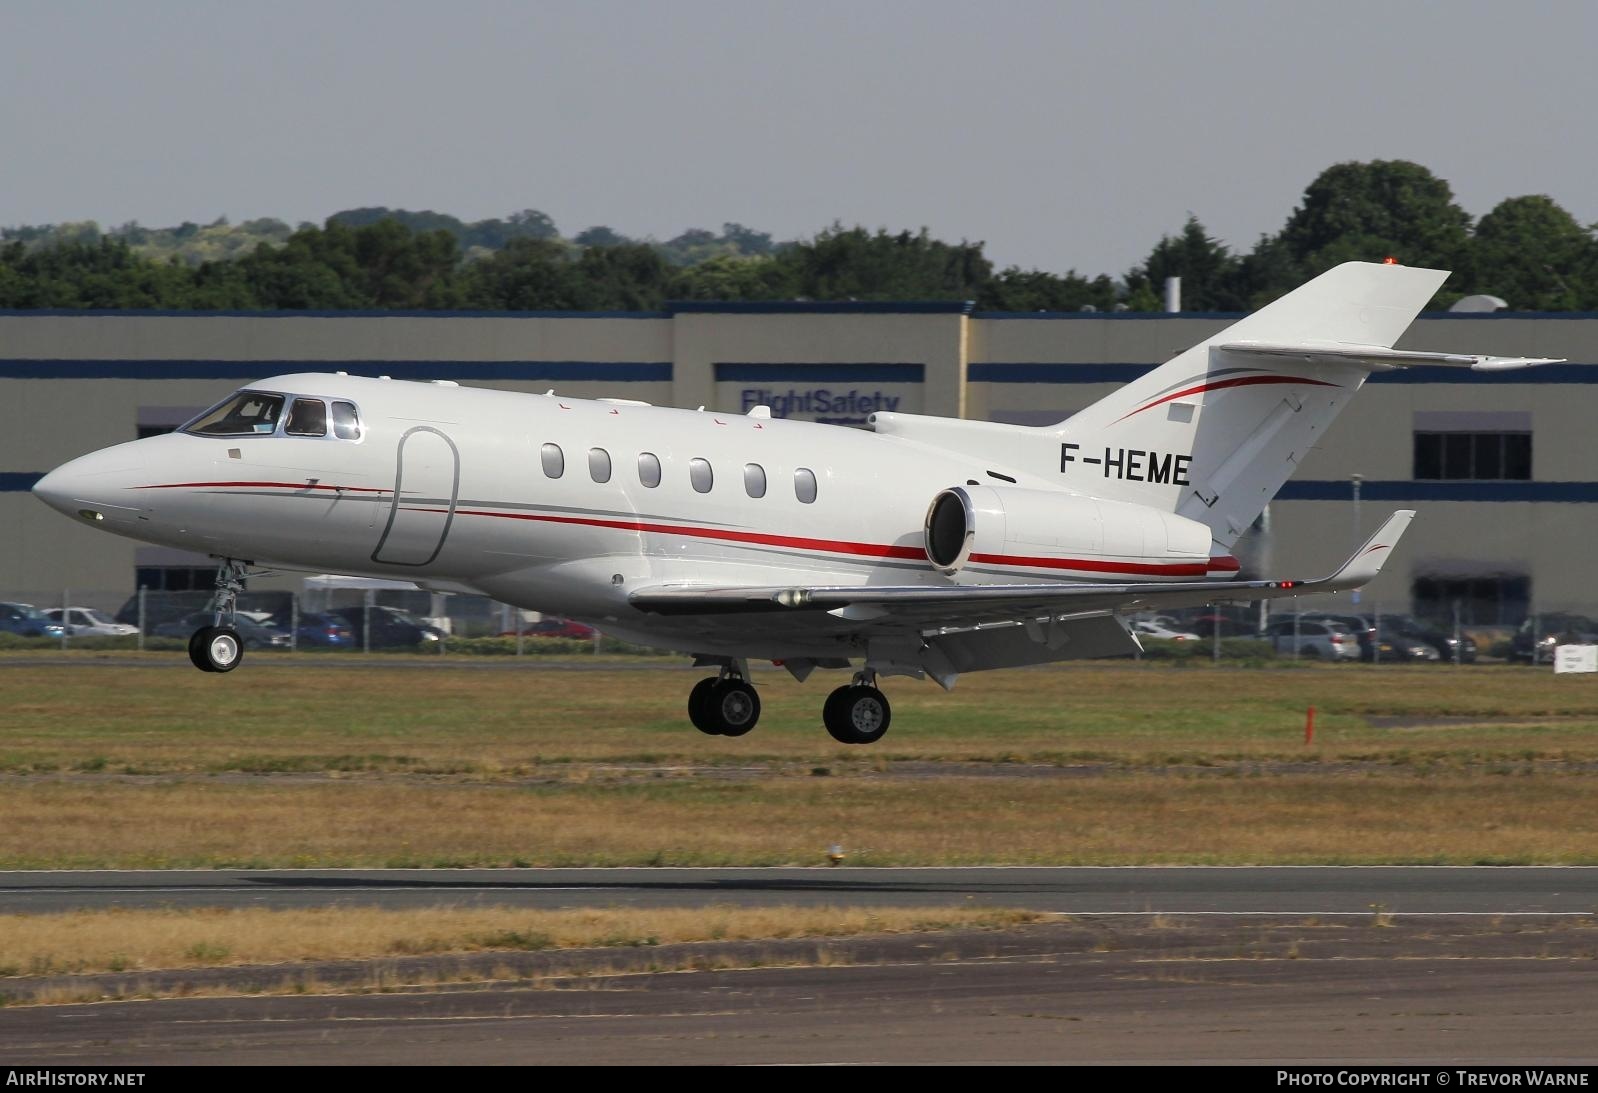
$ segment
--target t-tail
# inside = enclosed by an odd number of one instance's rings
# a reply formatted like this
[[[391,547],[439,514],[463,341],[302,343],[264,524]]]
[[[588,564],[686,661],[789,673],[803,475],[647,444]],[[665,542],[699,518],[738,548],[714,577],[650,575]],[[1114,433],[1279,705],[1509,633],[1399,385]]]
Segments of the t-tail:
[[[1332,269],[1056,426],[1063,484],[1087,494],[1162,508],[1209,526],[1217,545],[1229,549],[1289,478],[1372,371],[1412,365],[1446,365],[1495,370],[1549,362],[1539,359],[1395,351],[1392,346],[1446,279],[1449,272],[1388,264],[1348,263]]]

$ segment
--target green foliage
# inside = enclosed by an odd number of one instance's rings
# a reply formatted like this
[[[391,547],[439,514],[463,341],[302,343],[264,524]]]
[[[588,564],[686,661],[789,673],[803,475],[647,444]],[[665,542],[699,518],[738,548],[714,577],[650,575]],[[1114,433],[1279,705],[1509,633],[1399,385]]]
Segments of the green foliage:
[[[1166,235],[1122,280],[1008,267],[996,274],[980,242],[946,243],[927,233],[832,225],[810,239],[783,243],[738,223],[686,231],[667,241],[635,240],[600,224],[564,240],[550,217],[534,209],[470,223],[440,212],[366,207],[337,212],[322,227],[270,219],[150,228],[131,222],[104,232],[95,221],[0,228],[0,308],[319,309],[656,310],[670,300],[972,300],[980,309],[1002,311],[1159,310],[1164,279],[1180,276],[1185,310],[1242,311],[1260,307],[1340,261],[1384,259],[1456,271],[1432,306],[1444,306],[1465,293],[1494,293],[1519,310],[1598,309],[1598,238],[1550,199],[1539,195],[1508,198],[1474,226],[1444,181],[1414,162],[1336,163],[1312,181],[1280,232],[1262,236],[1248,253],[1230,251],[1191,214],[1178,234]]]
[[[1145,262],[1129,271],[1126,276],[1129,310],[1151,310],[1147,305],[1150,300],[1160,301],[1167,277],[1181,277],[1183,311],[1239,311],[1247,309],[1240,282],[1241,263],[1223,244],[1209,236],[1197,218],[1190,215],[1181,235],[1163,236]],[[1133,307],[1133,297],[1142,306]]]
[[[803,297],[818,300],[974,300],[982,284],[992,277],[992,266],[982,254],[981,242],[952,245],[930,238],[928,231],[891,233],[879,228],[874,234],[859,226],[846,229],[836,223],[809,241],[797,243],[781,251],[774,260],[791,271],[794,283]]]
[[[1462,271],[1469,263],[1471,217],[1454,202],[1450,186],[1423,166],[1405,161],[1342,162],[1325,170],[1310,185],[1278,238],[1300,273],[1298,281],[1350,260],[1378,261],[1390,256],[1407,265]],[[1466,279],[1456,272],[1454,288]]]
[[[1580,226],[1570,214],[1544,195],[1531,195],[1506,199],[1480,220],[1474,238],[1475,291],[1493,294],[1505,300],[1512,310],[1556,311],[1598,308],[1598,285],[1594,279],[1595,244],[1593,230]]]
[[[1024,312],[1041,311],[1080,311],[1086,309],[1105,311],[1112,309],[1117,301],[1117,285],[1105,274],[1090,280],[1071,270],[1062,276],[1038,270],[1024,270],[1012,265],[988,280],[977,295],[977,306],[983,310]]]

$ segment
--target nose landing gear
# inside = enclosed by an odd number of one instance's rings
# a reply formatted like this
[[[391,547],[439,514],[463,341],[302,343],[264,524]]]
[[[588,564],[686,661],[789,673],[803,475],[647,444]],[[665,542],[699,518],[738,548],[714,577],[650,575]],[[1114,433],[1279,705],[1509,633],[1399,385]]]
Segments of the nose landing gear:
[[[231,559],[224,559],[218,570],[213,625],[200,628],[191,635],[188,644],[188,655],[194,666],[205,672],[223,673],[231,671],[241,663],[244,655],[243,641],[234,626],[237,596],[244,588],[244,581],[248,573],[247,563]]]

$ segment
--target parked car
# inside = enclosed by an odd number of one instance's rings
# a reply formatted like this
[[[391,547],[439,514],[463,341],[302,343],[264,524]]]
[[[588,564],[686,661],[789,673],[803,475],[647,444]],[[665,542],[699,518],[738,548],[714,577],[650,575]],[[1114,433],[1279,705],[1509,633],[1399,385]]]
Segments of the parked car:
[[[1441,661],[1452,663],[1475,664],[1478,652],[1477,643],[1468,635],[1461,632],[1457,641],[1451,631],[1442,625],[1430,623],[1408,615],[1383,615],[1379,617],[1383,633],[1392,633],[1415,638],[1429,644],[1439,652]]]
[[[521,632],[524,636],[571,639],[576,640],[592,640],[598,635],[594,628],[574,620],[550,617],[526,625]],[[513,630],[500,635],[512,637],[517,633]]]
[[[343,619],[331,613],[302,613],[298,619],[298,625],[294,632],[297,645],[308,647],[350,648],[357,644],[355,633]],[[281,629],[288,629],[283,620],[274,618],[274,624]]]
[[[392,648],[428,644],[442,640],[444,633],[401,610],[393,607],[373,606],[369,609],[372,625],[371,648]],[[360,606],[333,609],[330,613],[350,628],[353,647],[364,648],[366,644],[364,636],[367,609]]]
[[[279,628],[261,623],[247,615],[237,614],[234,619],[234,627],[238,632],[246,649],[287,649],[291,643],[290,635]],[[177,638],[187,640],[196,630],[213,625],[214,615],[213,611],[198,611],[157,627],[151,632],[156,636]]]
[[[1334,621],[1301,618],[1296,621],[1290,617],[1273,620],[1259,635],[1262,640],[1268,641],[1279,655],[1292,656],[1296,655],[1302,658],[1342,661],[1358,660],[1361,654],[1357,637],[1343,625]]]
[[[1319,612],[1304,613],[1303,618],[1333,621],[1344,625],[1359,641],[1361,659],[1366,662],[1396,663],[1413,662],[1434,662],[1440,660],[1440,653],[1436,646],[1415,635],[1389,625],[1387,616],[1380,617],[1336,614]]]
[[[1192,632],[1173,628],[1157,620],[1141,620],[1133,623],[1133,631],[1140,638],[1150,638],[1179,641],[1192,640],[1200,640],[1200,635]]]
[[[107,614],[92,608],[75,607],[48,609],[45,613],[54,623],[65,624],[69,636],[137,636],[138,627],[117,622]]]
[[[2,602],[0,606],[0,631],[27,637],[42,637],[61,638],[63,630],[61,624],[53,621],[32,605],[24,603]]]
[[[1240,616],[1216,613],[1207,613],[1194,616],[1186,620],[1187,631],[1204,638],[1212,638],[1218,628],[1222,638],[1254,635],[1257,624]]]
[[[1553,662],[1555,647],[1564,644],[1598,644],[1598,624],[1583,616],[1564,613],[1551,613],[1527,618],[1511,640],[1510,660],[1519,662],[1545,664]]]

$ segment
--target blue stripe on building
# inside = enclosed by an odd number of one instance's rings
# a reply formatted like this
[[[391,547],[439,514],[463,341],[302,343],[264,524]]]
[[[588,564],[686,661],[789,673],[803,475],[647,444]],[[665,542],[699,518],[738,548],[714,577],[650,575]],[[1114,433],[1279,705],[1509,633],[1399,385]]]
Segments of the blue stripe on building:
[[[810,315],[854,314],[869,315],[921,314],[969,314],[974,305],[973,301],[831,301],[811,302],[789,301],[670,301],[665,305],[671,314],[787,314]]]
[[[1380,481],[1364,480],[1361,487],[1361,501],[1410,503],[1461,502],[1477,503],[1514,502],[1528,503],[1541,502],[1598,503],[1598,482],[1506,481]],[[1345,480],[1288,481],[1275,499],[1283,501],[1352,501],[1352,482]]]
[[[524,381],[670,382],[674,375],[672,362],[516,361],[487,361],[261,360],[239,361],[197,360],[95,360],[15,359],[0,361],[0,379],[151,380],[256,380],[277,374],[310,372],[327,373],[343,371],[355,376],[388,376],[409,381],[434,379]]]
[[[110,309],[6,309],[0,308],[0,317],[54,317],[91,319],[109,317],[204,319],[326,319],[482,319],[668,319],[672,314],[667,311],[639,311],[617,310],[581,311],[540,310],[528,311],[458,310],[214,310]]]
[[[919,383],[924,381],[925,365],[914,363],[801,363],[795,362],[765,363],[718,362],[714,365],[716,381],[721,382],[740,382]]]
[[[34,484],[43,477],[43,472],[0,472],[0,493],[11,492],[25,492],[31,490]]]
[[[1585,363],[1566,363],[1519,370],[1483,372],[1451,367],[1424,366],[1371,374],[1368,382],[1376,384],[1598,384],[1598,366]],[[968,366],[968,379],[973,382],[1057,384],[1127,383],[1155,369],[1155,365],[1136,363],[995,363],[973,363]]]

